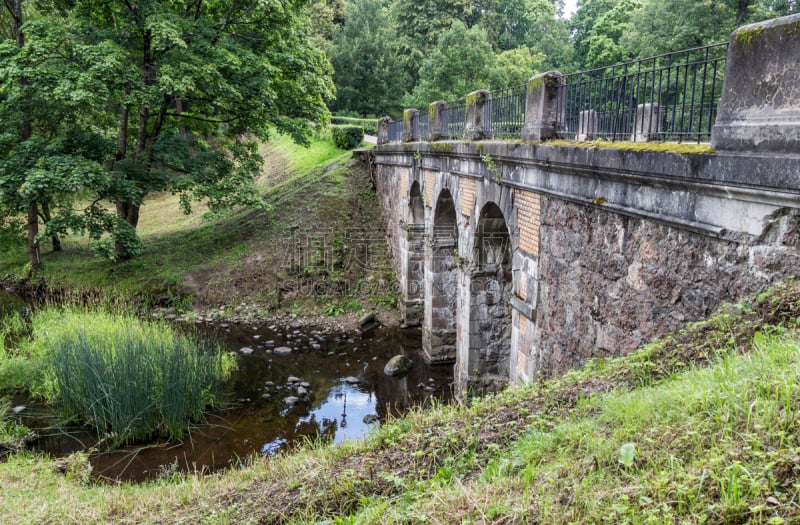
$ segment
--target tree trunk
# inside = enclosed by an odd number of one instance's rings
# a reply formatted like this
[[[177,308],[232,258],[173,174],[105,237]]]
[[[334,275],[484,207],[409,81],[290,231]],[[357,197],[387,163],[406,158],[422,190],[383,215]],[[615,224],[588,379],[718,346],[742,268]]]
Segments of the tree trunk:
[[[38,218],[38,207],[36,201],[30,203],[28,210],[28,254],[29,262],[33,268],[37,268],[41,267],[39,242],[36,238],[39,232]]]
[[[135,229],[138,225],[140,206],[128,200],[116,199],[116,212],[118,217],[126,222]],[[115,244],[115,251],[118,259],[123,260],[129,260],[132,256],[121,242],[118,239]]]
[[[41,204],[41,214],[43,221],[46,226],[48,225],[52,217],[50,207],[46,201]],[[62,246],[59,235],[56,233],[52,233],[51,238],[52,248],[54,252],[59,252],[62,250]]]
[[[37,238],[39,232],[38,215],[38,206],[34,199],[28,206],[28,254],[29,262],[33,268],[39,268],[41,265],[39,244]],[[13,4],[7,5],[10,9],[12,16],[12,30],[14,38],[18,47],[23,48],[25,44],[25,36],[22,30],[23,20],[23,12],[22,8],[23,0],[13,0]],[[31,123],[27,115],[24,114],[20,128],[20,142],[28,141],[32,135],[32,128]],[[24,77],[20,79],[20,85],[24,86],[28,84],[28,79]]]

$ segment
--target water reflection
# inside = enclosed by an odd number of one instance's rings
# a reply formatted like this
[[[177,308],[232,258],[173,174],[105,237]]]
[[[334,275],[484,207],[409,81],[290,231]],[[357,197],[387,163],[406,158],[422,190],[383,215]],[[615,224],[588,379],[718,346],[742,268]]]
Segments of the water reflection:
[[[374,426],[376,419],[403,412],[413,405],[428,403],[431,399],[450,399],[453,367],[427,367],[421,357],[419,331],[385,328],[363,336],[355,334],[324,334],[320,332],[261,326],[231,325],[205,334],[218,338],[230,352],[237,352],[240,367],[230,386],[228,408],[209,415],[206,421],[193,427],[181,443],[146,444],[91,455],[93,474],[100,479],[137,480],[152,478],[165,471],[209,471],[234,465],[253,455],[270,455],[310,439],[322,439],[338,443],[350,439],[361,439]],[[97,438],[85,429],[73,427],[57,431],[46,430],[36,446],[59,457],[97,444]],[[383,368],[388,360],[401,352],[415,361],[411,372],[403,378],[384,377]],[[48,419],[28,420],[27,425],[50,426]],[[291,348],[290,355],[278,355],[275,350],[281,347]],[[254,349],[251,355],[240,355],[243,347]],[[294,404],[287,403],[287,398],[296,398]]]

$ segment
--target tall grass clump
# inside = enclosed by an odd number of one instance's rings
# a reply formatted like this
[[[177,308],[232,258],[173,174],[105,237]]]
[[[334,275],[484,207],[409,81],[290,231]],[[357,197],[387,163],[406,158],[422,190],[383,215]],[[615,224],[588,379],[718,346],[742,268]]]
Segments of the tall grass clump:
[[[232,358],[218,348],[202,345],[165,323],[142,321],[131,315],[102,312],[80,311],[66,308],[45,310],[34,315],[31,354],[44,354],[47,364],[47,383],[43,391],[60,405],[68,416],[75,416],[94,425],[99,431],[109,433],[113,441],[125,443],[158,435],[180,439],[190,422],[199,419],[206,408],[220,402],[223,392],[223,381],[231,369]]]

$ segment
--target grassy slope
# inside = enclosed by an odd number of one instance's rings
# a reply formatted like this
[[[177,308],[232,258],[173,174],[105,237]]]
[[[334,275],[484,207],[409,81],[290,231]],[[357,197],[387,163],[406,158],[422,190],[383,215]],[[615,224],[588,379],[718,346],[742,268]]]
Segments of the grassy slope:
[[[253,464],[249,468],[203,478],[193,476],[138,486],[85,486],[79,457],[66,465],[67,477],[55,472],[52,461],[23,453],[0,465],[0,506],[11,523],[57,522],[274,523],[286,522],[397,523],[795,523],[800,521],[800,415],[800,285],[792,282],[741,307],[731,309],[624,358],[592,361],[586,368],[530,387],[512,389],[466,406],[441,407],[386,424],[364,442],[333,446],[309,446],[295,454]],[[634,455],[625,458],[619,451],[630,442]]]
[[[65,238],[63,253],[49,253],[49,244],[44,246],[42,278],[52,287],[79,290],[99,289],[110,295],[133,296],[143,292],[147,295],[171,298],[192,295],[196,305],[227,304],[242,302],[258,303],[266,309],[300,307],[308,306],[307,302],[286,301],[280,289],[282,282],[288,279],[297,280],[298,276],[281,268],[286,261],[287,233],[292,225],[298,223],[310,231],[333,230],[333,236],[343,236],[346,228],[361,224],[382,225],[377,198],[371,190],[369,175],[363,165],[351,161],[351,153],[336,149],[329,141],[315,140],[309,149],[300,147],[279,135],[261,149],[266,161],[264,173],[258,182],[268,205],[268,210],[240,210],[227,217],[211,221],[203,219],[204,208],[199,206],[192,215],[181,214],[176,196],[168,194],[151,195],[143,205],[139,230],[144,242],[144,254],[130,261],[115,264],[93,257],[84,238]],[[21,275],[26,261],[24,246],[4,246],[0,253],[0,278],[10,275]],[[357,280],[366,278],[365,273],[349,274],[344,270],[336,277]],[[311,271],[299,277],[313,281],[330,277]]]

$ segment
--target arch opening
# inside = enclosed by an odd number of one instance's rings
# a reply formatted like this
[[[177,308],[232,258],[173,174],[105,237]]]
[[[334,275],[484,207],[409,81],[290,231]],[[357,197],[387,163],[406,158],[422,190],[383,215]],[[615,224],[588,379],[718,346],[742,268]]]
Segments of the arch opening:
[[[423,305],[425,294],[424,276],[425,228],[425,219],[423,199],[419,182],[414,181],[410,190],[407,215],[408,221],[405,226],[405,279],[403,279],[403,300],[401,306],[401,314],[403,318],[403,323],[408,326],[417,326],[422,323],[423,315]]]
[[[436,204],[431,233],[425,254],[425,312],[423,326],[423,350],[426,361],[430,363],[453,363],[456,358],[456,326],[457,312],[456,308],[458,289],[458,230],[455,203],[452,195],[446,188],[440,194]]]
[[[473,254],[473,261],[468,278],[469,282],[469,312],[468,365],[469,377],[465,379],[467,389],[476,394],[499,390],[506,387],[509,381],[512,325],[511,296],[513,292],[513,278],[512,267],[513,255],[510,233],[501,209],[495,203],[488,203],[481,211],[477,225]]]

